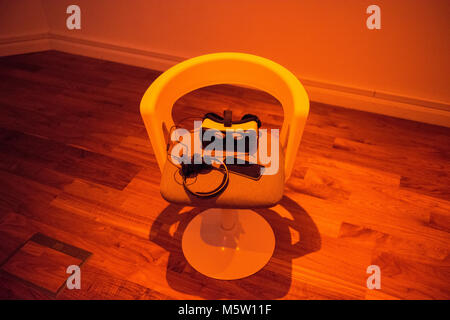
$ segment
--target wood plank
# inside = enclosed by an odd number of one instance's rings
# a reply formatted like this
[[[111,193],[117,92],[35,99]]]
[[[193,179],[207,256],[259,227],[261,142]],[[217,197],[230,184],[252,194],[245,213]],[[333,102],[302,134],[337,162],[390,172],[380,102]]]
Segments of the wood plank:
[[[137,165],[94,152],[51,140],[14,131],[4,129],[0,129],[0,152],[7,153],[12,156],[29,161],[33,161],[42,165],[48,165],[51,169],[66,175],[82,178],[108,186],[119,189],[123,189],[137,173],[141,168]]]
[[[23,280],[36,286],[44,289],[56,295],[61,287],[65,285],[68,275],[66,272],[67,267],[71,265],[79,265],[81,260],[47,247],[41,245],[30,240],[2,265],[2,270],[5,271],[21,280]]]

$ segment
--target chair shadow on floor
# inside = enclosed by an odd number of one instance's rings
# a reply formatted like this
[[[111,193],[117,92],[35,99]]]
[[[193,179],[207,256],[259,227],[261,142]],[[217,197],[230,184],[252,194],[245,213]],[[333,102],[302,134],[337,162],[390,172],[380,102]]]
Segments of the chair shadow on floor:
[[[189,265],[184,256],[181,247],[181,241],[184,230],[188,224],[198,213],[202,212],[206,208],[194,208],[185,212],[183,206],[171,204],[162,211],[153,224],[150,231],[149,239],[170,252],[166,275],[168,285],[176,291],[206,299],[272,299],[283,298],[290,290],[292,279],[292,259],[300,257],[319,250],[321,246],[321,239],[316,225],[304,209],[289,197],[284,196],[277,207],[253,210],[263,216],[269,223],[274,231],[276,244],[273,256],[263,269],[248,277],[237,280],[217,280],[202,275]],[[300,240],[292,243],[291,229],[298,232]]]

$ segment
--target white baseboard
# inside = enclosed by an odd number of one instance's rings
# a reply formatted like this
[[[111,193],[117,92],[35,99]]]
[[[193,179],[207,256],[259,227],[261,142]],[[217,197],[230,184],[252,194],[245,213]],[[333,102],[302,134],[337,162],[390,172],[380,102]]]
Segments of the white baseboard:
[[[78,38],[68,37],[64,35],[50,34],[50,40],[52,49],[69,53],[87,56],[100,59],[127,64],[159,71],[165,71],[170,67],[186,59],[168,55],[149,51],[126,47],[90,40]]]
[[[39,34],[29,35],[12,37],[4,38],[0,38],[0,56],[5,56],[35,52],[50,50],[51,49],[50,44],[49,35],[46,33],[41,33]]]
[[[349,87],[312,80],[299,78],[308,93],[310,100],[336,106],[379,114],[442,126],[450,127],[450,104],[448,103],[421,99]],[[156,70],[163,71],[186,58],[132,48],[59,34],[50,33],[46,34],[35,35],[5,39],[0,39],[0,56],[48,50],[54,50],[122,63]]]
[[[405,103],[390,99],[383,99],[375,95],[371,96],[360,94],[356,94],[343,91],[332,90],[305,85],[305,88],[308,93],[310,100],[336,106],[378,114],[379,114],[436,125],[450,127],[450,111],[443,110],[440,108],[434,108],[417,104]]]

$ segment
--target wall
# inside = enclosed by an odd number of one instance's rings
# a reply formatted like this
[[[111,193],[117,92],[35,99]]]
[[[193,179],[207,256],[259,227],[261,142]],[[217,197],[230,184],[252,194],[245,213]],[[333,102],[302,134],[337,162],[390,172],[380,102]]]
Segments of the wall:
[[[449,58],[450,44],[448,40],[450,1],[446,0],[348,0],[344,1],[328,0],[241,1],[233,0],[222,1],[206,0],[114,0],[77,0],[42,0],[50,32],[51,48],[164,70],[180,60],[206,53],[222,51],[238,51],[252,53],[269,58],[285,66],[292,71],[306,84],[308,92],[313,100],[428,122],[428,118],[447,117],[450,110],[450,92],[448,88],[450,69]],[[82,12],[82,30],[67,30],[65,21],[67,16],[65,12],[68,4],[79,4]],[[366,7],[374,3],[381,7],[382,30],[368,30],[366,26]]]
[[[36,34],[44,32],[48,32],[49,29],[43,8],[40,1],[32,0],[22,0],[18,1],[0,0],[0,38],[15,36],[23,36],[31,34]]]
[[[48,24],[41,2],[34,0],[24,0],[16,1],[0,0],[0,55],[7,55],[46,50],[49,48],[49,41],[45,36],[49,31]]]

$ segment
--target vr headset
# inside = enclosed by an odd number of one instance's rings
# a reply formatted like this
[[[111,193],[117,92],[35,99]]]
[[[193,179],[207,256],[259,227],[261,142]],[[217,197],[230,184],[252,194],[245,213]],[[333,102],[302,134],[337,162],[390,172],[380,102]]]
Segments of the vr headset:
[[[247,114],[237,121],[232,121],[232,110],[225,110],[223,117],[213,113],[208,113],[203,117],[201,129],[202,129],[202,146],[204,150],[207,146],[214,142],[216,146],[221,146],[223,151],[229,152],[233,155],[227,155],[224,160],[215,159],[221,163],[217,169],[223,172],[223,179],[218,186],[208,191],[203,192],[193,191],[186,182],[187,178],[194,177],[201,172],[207,171],[213,169],[212,165],[205,162],[203,158],[200,163],[193,162],[186,164],[182,162],[180,172],[183,178],[183,184],[186,190],[195,195],[201,197],[208,197],[217,195],[225,189],[228,183],[229,176],[229,172],[241,175],[248,178],[256,180],[260,178],[262,165],[247,162],[236,164],[236,161],[227,161],[228,157],[235,157],[234,152],[252,154],[257,151],[258,141],[258,130],[261,126],[261,122],[256,115]],[[205,136],[211,137],[210,141],[205,141]],[[233,148],[227,148],[227,135],[228,137],[228,145]],[[192,161],[196,156],[194,154]]]
[[[258,130],[261,126],[261,122],[257,116],[252,114],[247,114],[237,121],[232,120],[232,110],[225,110],[223,117],[220,116],[214,113],[208,113],[203,117],[202,126],[202,136],[203,134],[202,145],[205,149],[210,143],[215,142],[221,145],[223,151],[243,152],[252,154],[256,152],[258,143]],[[212,140],[208,141],[204,136],[208,136]],[[231,138],[234,140],[228,140],[228,147],[227,144],[227,134],[229,139]]]

